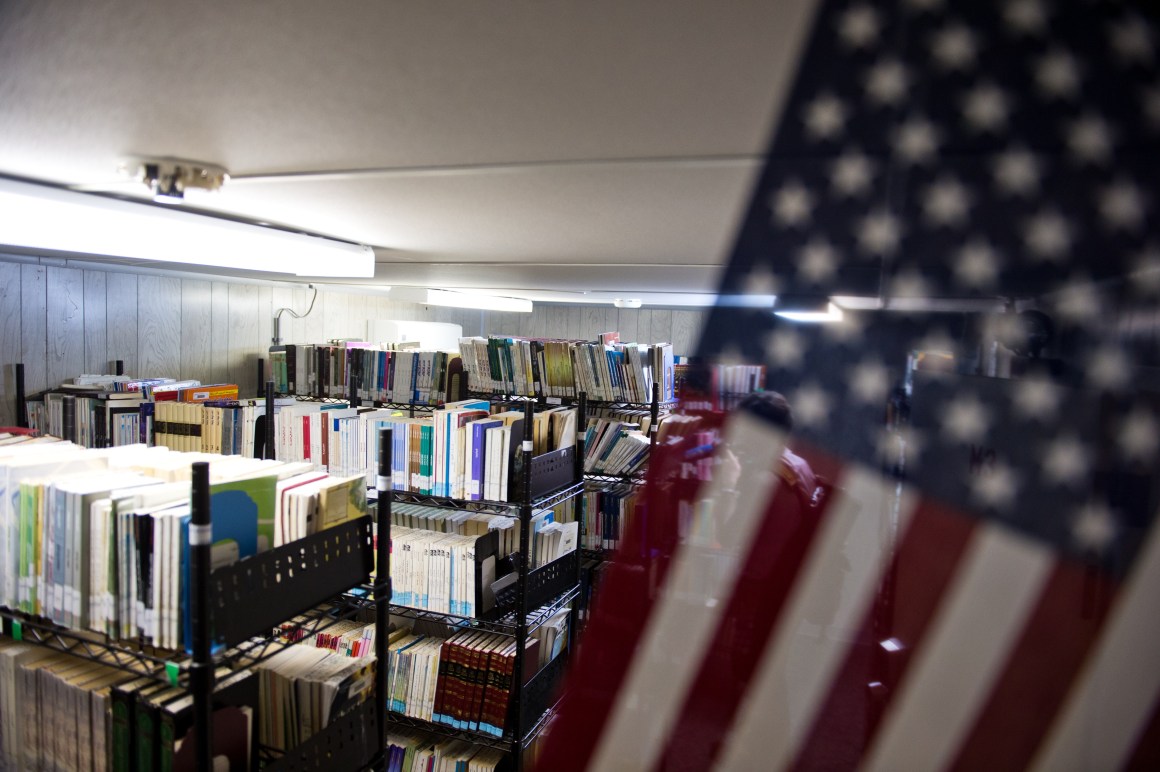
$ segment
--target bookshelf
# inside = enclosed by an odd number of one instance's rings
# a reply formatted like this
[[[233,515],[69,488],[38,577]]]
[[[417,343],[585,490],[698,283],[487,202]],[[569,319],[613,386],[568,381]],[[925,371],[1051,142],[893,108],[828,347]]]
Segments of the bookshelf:
[[[0,621],[6,638],[104,666],[136,679],[181,691],[192,700],[192,749],[196,758],[195,769],[210,769],[216,709],[235,703],[257,707],[254,667],[288,647],[274,627],[293,617],[298,628],[313,635],[374,609],[377,600],[384,598],[382,587],[367,585],[375,561],[386,572],[386,546],[374,549],[372,516],[366,514],[289,543],[211,570],[211,532],[209,464],[200,460],[191,465],[189,552],[190,600],[186,609],[191,627],[188,651],[151,645],[144,639],[121,638],[84,629],[66,627],[29,612],[0,607]],[[341,746],[354,769],[368,765],[387,739],[374,698],[319,732],[301,749],[263,765],[268,769],[334,769],[335,749]],[[382,641],[380,656],[385,657],[388,616],[382,613],[376,621],[376,641]],[[140,741],[127,739],[138,730],[125,727],[124,752],[137,755]],[[255,717],[248,768],[256,768],[258,749]],[[230,688],[216,689],[215,675]],[[114,731],[120,726],[114,711]]]
[[[533,402],[524,403],[524,436],[521,444],[522,472],[518,501],[467,500],[379,488],[380,515],[394,503],[411,503],[462,511],[514,515],[520,521],[519,546],[504,575],[515,574],[516,580],[509,597],[499,596],[492,614],[470,617],[390,603],[392,616],[444,625],[450,630],[478,630],[510,637],[515,641],[514,677],[500,737],[481,730],[465,729],[389,711],[386,719],[392,726],[420,729],[477,745],[502,750],[511,756],[511,769],[522,770],[523,751],[544,727],[561,684],[566,666],[566,652],[560,653],[524,682],[526,646],[530,636],[561,610],[570,609],[569,650],[576,620],[575,602],[580,594],[580,551],[576,549],[534,569],[529,558],[533,509],[550,507],[570,501],[584,491],[580,471],[581,447],[564,448],[533,457]]]

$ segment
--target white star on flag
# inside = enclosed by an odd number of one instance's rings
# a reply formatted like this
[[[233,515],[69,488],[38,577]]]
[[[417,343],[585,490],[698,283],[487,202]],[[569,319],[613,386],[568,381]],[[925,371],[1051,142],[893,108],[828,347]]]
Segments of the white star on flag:
[[[807,189],[797,181],[790,181],[783,185],[774,196],[773,208],[775,220],[781,225],[787,227],[797,227],[806,224],[810,219],[814,204],[813,198]]]
[[[845,196],[860,196],[868,190],[873,176],[873,163],[862,153],[848,150],[834,161],[831,168],[831,183],[835,190]]]
[[[867,359],[848,370],[847,380],[849,387],[849,392],[860,402],[872,405],[881,404],[886,397],[890,387],[890,378],[888,370],[877,359]]]
[[[977,43],[973,34],[968,28],[960,24],[956,24],[934,34],[931,41],[931,47],[934,58],[942,68],[949,70],[963,70],[974,64],[977,53]]]
[[[807,132],[813,140],[820,140],[831,139],[841,133],[847,118],[846,108],[840,99],[831,94],[822,94],[805,107],[805,123]]]
[[[1012,33],[1033,35],[1043,32],[1046,26],[1046,19],[1047,15],[1042,3],[1038,0],[1015,0],[1006,4],[1004,11],[1004,19],[1007,27]]]
[[[1114,519],[1107,507],[1101,504],[1086,504],[1078,510],[1072,522],[1072,534],[1075,542],[1078,546],[1101,553],[1107,548],[1115,537],[1116,527]]]
[[[982,470],[971,480],[971,491],[973,497],[983,505],[998,508],[1005,508],[1009,507],[1018,490],[1018,477],[1014,471],[1007,463],[997,462],[992,467]]]
[[[872,438],[879,457],[883,460],[889,462],[900,461],[907,465],[919,462],[926,444],[926,440],[922,433],[910,427],[898,430],[893,430],[881,427],[872,430]]]
[[[1042,211],[1030,219],[1027,224],[1024,237],[1033,257],[1043,260],[1056,261],[1065,257],[1070,248],[1072,238],[1068,224],[1057,211]]]
[[[969,127],[978,132],[996,132],[1006,125],[1010,108],[1008,101],[1002,90],[990,83],[977,86],[968,92],[963,102],[963,112]]]
[[[998,156],[995,163],[994,172],[996,183],[1003,192],[1012,195],[1030,195],[1038,189],[1040,176],[1039,163],[1034,155],[1024,149],[1020,148],[1004,152]]]
[[[779,282],[767,264],[759,264],[751,269],[745,278],[742,293],[747,296],[765,297],[769,296],[772,303],[772,296],[777,294],[779,287]]]
[[[1073,324],[1080,324],[1092,321],[1100,314],[1100,307],[1098,294],[1089,283],[1077,283],[1062,289],[1055,307],[1061,317]]]
[[[830,400],[825,391],[815,383],[809,383],[795,390],[790,398],[795,421],[802,425],[817,428],[823,426],[828,422],[830,411]]]
[[[1148,120],[1154,128],[1160,128],[1160,87],[1145,90],[1141,98],[1141,102],[1146,116]]]
[[[922,274],[916,271],[903,271],[891,281],[888,298],[925,298],[930,296],[931,290],[930,284],[923,278]]]
[[[1126,64],[1147,64],[1151,62],[1153,57],[1153,43],[1149,29],[1139,17],[1131,17],[1112,24],[1109,30],[1109,37],[1111,46],[1120,61]]]
[[[1117,441],[1121,450],[1127,458],[1136,461],[1149,461],[1155,455],[1160,443],[1160,428],[1151,412],[1138,407],[1123,421],[1118,432]]]
[[[904,4],[909,10],[917,12],[928,12],[942,8],[944,4],[944,0],[904,0]]]
[[[1089,114],[1072,123],[1067,130],[1066,142],[1073,159],[1078,162],[1096,165],[1104,165],[1110,160],[1112,148],[1111,130],[1106,122],[1101,117]]]
[[[1144,203],[1139,189],[1129,181],[1121,179],[1099,192],[1099,208],[1101,216],[1106,226],[1113,229],[1131,231],[1138,230],[1144,219]]]
[[[993,284],[998,276],[999,268],[998,256],[990,244],[980,239],[975,239],[960,249],[957,255],[954,266],[955,275],[959,282],[968,288],[985,288]]]
[[[812,283],[822,283],[834,276],[839,264],[839,259],[836,251],[830,243],[819,237],[815,237],[799,250],[797,266],[798,273],[805,280]]]
[[[1122,389],[1126,384],[1130,375],[1131,365],[1123,351],[1118,348],[1101,348],[1092,355],[1089,361],[1087,371],[1088,380],[1094,388],[1114,391]]]
[[[880,21],[877,13],[870,5],[861,4],[851,8],[842,15],[838,23],[838,35],[846,46],[854,49],[867,47],[876,42],[880,31]]]
[[[784,369],[795,370],[800,368],[804,354],[804,343],[798,333],[786,327],[780,327],[773,330],[768,336],[766,348],[769,359],[775,365]]]
[[[991,419],[989,411],[974,395],[965,394],[956,397],[947,405],[942,421],[942,431],[950,440],[965,443],[979,442],[986,436]]]
[[[1033,375],[1021,379],[1014,384],[1013,402],[1016,409],[1022,416],[1032,419],[1047,420],[1054,418],[1062,398],[1059,387],[1044,376]]]
[[[901,63],[896,60],[886,60],[878,63],[871,68],[866,79],[866,88],[871,100],[878,105],[891,106],[899,104],[910,86],[910,79],[908,73]]]
[[[1160,294],[1160,247],[1150,246],[1137,255],[1134,262],[1133,271],[1130,278],[1135,290],[1143,294]]]
[[[1086,483],[1086,477],[1089,467],[1089,454],[1084,445],[1074,436],[1064,436],[1054,440],[1048,445],[1043,458],[1043,467],[1046,479],[1053,484],[1073,488],[1078,488]]]
[[[938,147],[938,132],[930,122],[920,117],[912,117],[900,126],[894,136],[893,147],[896,154],[904,161],[911,164],[920,165],[929,162],[933,157]]]
[[[926,220],[934,225],[945,226],[961,226],[965,221],[970,203],[968,190],[956,179],[944,177],[926,188],[922,204]]]
[[[884,210],[880,210],[862,219],[857,235],[860,247],[865,252],[875,255],[890,255],[896,251],[901,237],[900,226],[896,217]]]
[[[1079,94],[1079,70],[1074,57],[1069,52],[1057,49],[1044,56],[1037,64],[1035,77],[1040,93],[1046,98],[1071,99]]]

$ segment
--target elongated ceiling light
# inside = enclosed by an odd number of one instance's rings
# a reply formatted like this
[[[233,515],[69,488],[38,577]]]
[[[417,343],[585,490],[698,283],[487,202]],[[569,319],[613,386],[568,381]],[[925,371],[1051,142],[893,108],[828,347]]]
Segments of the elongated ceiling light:
[[[0,178],[0,246],[278,273],[305,276],[367,278],[374,276],[374,252],[370,247],[316,236],[296,233],[194,213],[116,199],[20,181]]]
[[[783,295],[777,297],[774,309],[774,315],[793,321],[803,323],[830,323],[842,321],[843,317],[843,311],[826,297],[800,296]]]
[[[417,287],[405,287],[393,286],[389,293],[390,299],[421,304],[462,308],[511,312],[531,313],[533,309],[532,301],[518,298]]]

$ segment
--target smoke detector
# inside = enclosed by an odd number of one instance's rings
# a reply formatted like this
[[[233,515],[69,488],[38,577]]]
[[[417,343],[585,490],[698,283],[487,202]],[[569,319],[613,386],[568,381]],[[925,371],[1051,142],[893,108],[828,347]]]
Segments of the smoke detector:
[[[228,170],[218,165],[204,162],[167,158],[142,158],[129,161],[122,165],[121,170],[125,175],[149,187],[155,200],[164,203],[180,203],[184,198],[185,192],[192,189],[214,191],[220,189],[229,178]]]

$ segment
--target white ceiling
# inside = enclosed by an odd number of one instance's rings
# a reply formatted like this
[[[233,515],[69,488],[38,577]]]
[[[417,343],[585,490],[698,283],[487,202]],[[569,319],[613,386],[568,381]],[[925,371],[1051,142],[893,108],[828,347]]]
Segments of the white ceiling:
[[[222,164],[234,177],[221,193],[189,198],[190,204],[371,244],[376,248],[379,283],[514,290],[545,290],[644,297],[650,292],[711,292],[775,112],[787,86],[808,14],[807,0],[432,1],[394,0],[156,3],[122,0],[63,3],[0,1],[0,173],[125,192],[115,170],[129,156],[169,156]]]

